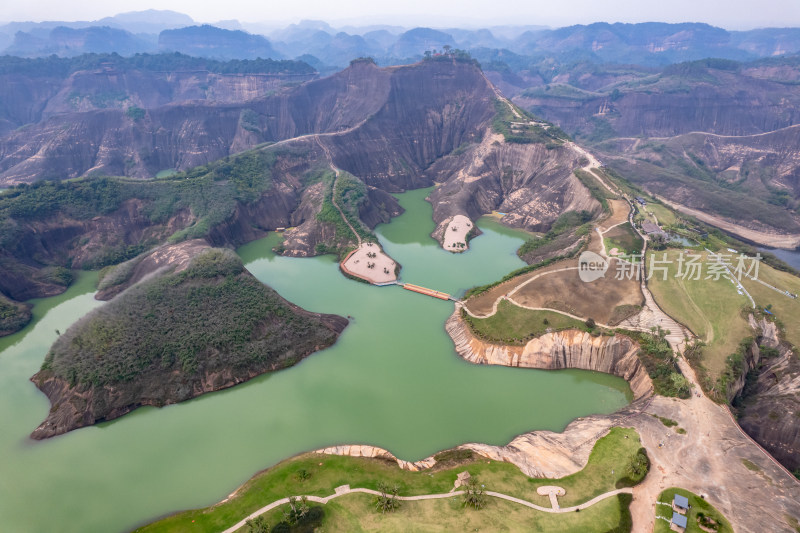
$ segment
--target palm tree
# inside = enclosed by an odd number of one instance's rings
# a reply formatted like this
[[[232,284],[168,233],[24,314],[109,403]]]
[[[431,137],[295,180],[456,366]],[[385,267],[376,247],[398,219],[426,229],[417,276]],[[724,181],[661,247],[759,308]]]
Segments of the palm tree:
[[[473,476],[468,481],[464,487],[464,506],[470,506],[477,510],[485,506],[486,502],[486,498],[483,484],[480,484],[477,478]]]
[[[383,482],[378,483],[378,489],[380,493],[375,499],[376,510],[380,511],[383,514],[397,510],[400,506],[400,501],[397,496],[399,492],[399,485],[394,485],[391,489]]]
[[[290,497],[288,503],[290,508],[288,510],[284,510],[284,520],[290,525],[295,525],[308,513],[309,509],[306,496],[304,496],[300,498],[294,497]]]

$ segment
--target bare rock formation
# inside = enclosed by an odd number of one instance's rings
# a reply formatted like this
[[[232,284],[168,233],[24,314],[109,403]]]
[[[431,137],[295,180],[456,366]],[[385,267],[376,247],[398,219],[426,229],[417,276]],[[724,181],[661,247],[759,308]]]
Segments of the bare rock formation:
[[[634,341],[624,335],[606,336],[593,336],[586,332],[575,330],[567,330],[545,334],[530,341],[524,346],[510,346],[487,343],[473,336],[457,308],[447,321],[445,327],[448,333],[453,340],[457,353],[466,360],[477,364],[489,364],[544,369],[557,369],[574,368],[604,372],[624,378],[628,381],[634,394],[634,398],[638,400],[652,395],[653,387],[650,377],[637,355],[639,347]]]

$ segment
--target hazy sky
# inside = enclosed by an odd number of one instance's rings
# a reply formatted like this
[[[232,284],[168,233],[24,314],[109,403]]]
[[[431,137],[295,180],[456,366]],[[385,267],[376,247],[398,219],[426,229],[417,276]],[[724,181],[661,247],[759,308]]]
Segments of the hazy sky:
[[[85,0],[71,1],[57,0],[33,0],[12,2],[7,0],[0,13],[1,20],[94,20],[121,12],[149,9],[170,9],[188,14],[198,21],[209,22],[230,19],[252,22],[295,22],[301,19],[321,19],[333,22],[375,22],[404,25],[475,26],[494,24],[529,24],[557,26],[598,21],[617,22],[663,21],[667,22],[700,21],[732,29],[774,26],[800,26],[800,0],[481,0],[453,0],[447,1],[403,0],[388,2],[384,0],[228,0],[213,2],[199,0]]]

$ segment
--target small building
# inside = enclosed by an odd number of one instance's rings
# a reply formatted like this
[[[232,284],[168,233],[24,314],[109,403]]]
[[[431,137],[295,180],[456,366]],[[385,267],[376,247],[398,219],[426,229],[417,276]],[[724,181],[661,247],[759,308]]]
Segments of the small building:
[[[660,233],[662,232],[661,228],[657,225],[650,222],[643,222],[642,224],[642,228],[647,234]]]
[[[675,494],[672,504],[673,511],[685,515],[689,507],[688,498],[678,494]]]
[[[673,514],[670,525],[670,529],[679,533],[684,533],[688,523],[687,518],[685,515],[674,513]]]
[[[635,196],[636,203],[637,201],[640,205],[645,206],[646,204],[645,198],[638,196],[636,198]]]

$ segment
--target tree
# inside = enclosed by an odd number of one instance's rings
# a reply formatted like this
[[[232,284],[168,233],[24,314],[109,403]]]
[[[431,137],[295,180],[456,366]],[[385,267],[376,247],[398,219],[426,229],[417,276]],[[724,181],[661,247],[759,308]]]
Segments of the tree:
[[[586,327],[590,329],[594,329],[596,325],[596,323],[594,319],[590,317],[585,322]]]
[[[270,530],[269,525],[264,516],[259,516],[255,518],[248,520],[246,524],[248,528],[249,533],[269,533]]]
[[[662,233],[654,233],[649,236],[650,238],[653,249],[658,250],[662,250],[667,247],[668,239],[666,235]]]
[[[308,513],[309,509],[307,498],[304,496],[300,498],[294,497],[290,497],[288,502],[289,508],[283,511],[285,521],[290,525],[295,525]]]
[[[470,506],[476,509],[480,509],[484,507],[486,502],[486,497],[483,485],[479,483],[478,479],[474,476],[469,478],[468,482],[464,486],[464,506]]]
[[[383,482],[378,483],[378,489],[380,493],[375,499],[376,510],[380,511],[383,514],[397,510],[400,506],[401,502],[398,498],[399,486],[395,484],[391,489]]]
[[[632,456],[631,460],[628,466],[628,477],[635,482],[637,482],[644,478],[648,471],[650,466],[650,462],[645,449],[643,447],[638,450],[636,454]]]

